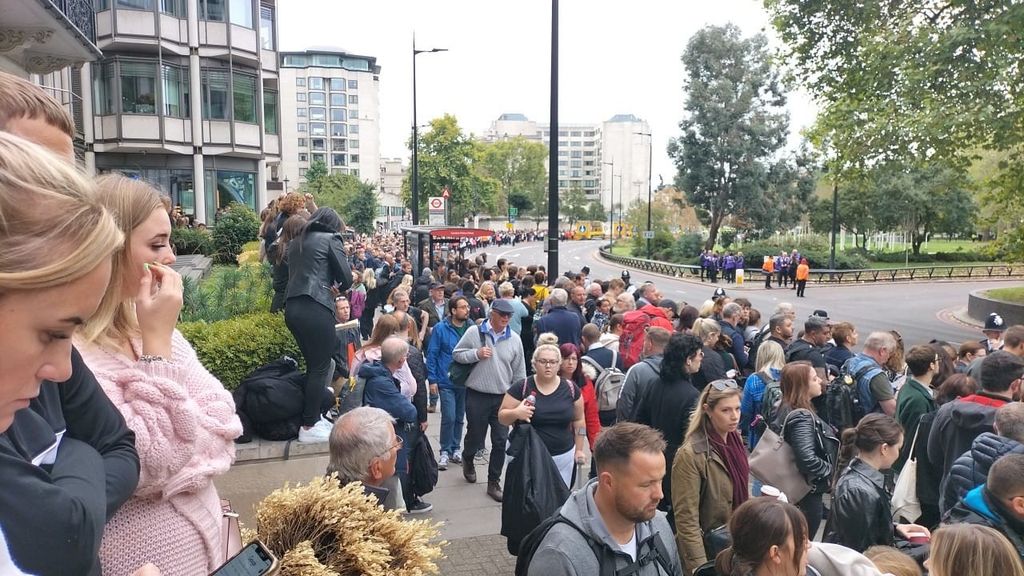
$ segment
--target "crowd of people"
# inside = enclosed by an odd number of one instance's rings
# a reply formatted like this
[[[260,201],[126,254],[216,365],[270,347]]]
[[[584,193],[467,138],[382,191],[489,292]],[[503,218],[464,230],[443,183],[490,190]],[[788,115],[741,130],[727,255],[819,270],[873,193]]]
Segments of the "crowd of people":
[[[502,504],[503,521],[509,533],[528,533],[514,544],[524,572],[538,575],[628,573],[641,575],[858,574],[1024,574],[1024,409],[1019,401],[1024,377],[1024,326],[1008,326],[993,313],[979,342],[905,344],[898,332],[871,332],[862,341],[853,322],[833,321],[825,310],[811,310],[797,332],[797,308],[781,302],[766,319],[745,298],[730,298],[722,287],[696,306],[665,297],[655,283],[634,284],[628,272],[609,279],[592,278],[588,267],[550,279],[543,266],[489,260],[481,245],[459,244],[416,271],[395,234],[350,235],[339,214],[288,193],[264,213],[263,252],[273,268],[275,303],[301,350],[306,368],[297,441],[329,443],[329,472],[342,483],[357,482],[384,507],[416,514],[431,510],[421,468],[458,466],[467,484],[477,484],[477,465],[487,465],[486,495]],[[231,466],[242,425],[232,399],[175,328],[184,293],[170,244],[173,213],[153,186],[115,174],[89,180],[73,164],[71,120],[60,106],[28,82],[0,73],[0,366],[0,574],[201,574],[213,572],[227,558],[223,508],[213,480]],[[437,454],[424,451],[428,414],[440,409],[441,431]],[[565,494],[535,511],[523,477],[541,483],[538,494]],[[506,447],[531,440],[534,452],[510,465]],[[491,241],[514,242],[529,239],[508,233]]]

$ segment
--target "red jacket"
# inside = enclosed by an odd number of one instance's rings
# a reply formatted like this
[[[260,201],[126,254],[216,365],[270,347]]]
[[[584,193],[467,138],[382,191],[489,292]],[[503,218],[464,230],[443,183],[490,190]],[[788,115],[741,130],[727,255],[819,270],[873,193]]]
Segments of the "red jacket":
[[[584,407],[587,435],[591,452],[593,452],[595,442],[597,437],[601,430],[595,386],[592,380],[588,377],[585,377],[585,383],[581,390],[581,394],[584,401]]]
[[[651,317],[650,326],[664,328],[670,332],[674,332],[675,328],[669,319],[664,309],[655,306],[651,304],[647,304],[638,310],[645,313]]]

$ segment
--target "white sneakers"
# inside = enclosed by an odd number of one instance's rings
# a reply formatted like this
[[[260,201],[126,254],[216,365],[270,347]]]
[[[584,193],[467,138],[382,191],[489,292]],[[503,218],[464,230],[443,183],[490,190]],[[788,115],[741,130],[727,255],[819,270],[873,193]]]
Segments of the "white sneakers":
[[[300,427],[298,437],[299,443],[310,443],[327,442],[329,438],[333,425],[331,422],[322,417],[316,424],[309,428]]]

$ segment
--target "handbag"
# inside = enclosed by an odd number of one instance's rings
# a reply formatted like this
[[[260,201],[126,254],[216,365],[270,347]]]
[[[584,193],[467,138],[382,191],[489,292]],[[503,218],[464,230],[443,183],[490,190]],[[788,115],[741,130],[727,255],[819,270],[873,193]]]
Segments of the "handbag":
[[[233,511],[229,500],[221,499],[222,513],[222,540],[224,548],[224,555],[219,564],[223,564],[240,552],[242,548],[240,525],[238,519],[239,515]]]
[[[892,517],[894,521],[902,517],[908,522],[913,523],[922,515],[922,511],[916,488],[917,484],[917,460],[915,454],[916,442],[920,428],[920,423],[915,431],[908,458],[903,467],[896,482],[891,500],[892,512]]]
[[[777,488],[783,492],[791,503],[797,503],[812,491],[812,487],[797,467],[792,447],[784,439],[784,431],[792,412],[785,417],[781,431],[778,435],[768,426],[749,458],[750,473],[763,483]]]

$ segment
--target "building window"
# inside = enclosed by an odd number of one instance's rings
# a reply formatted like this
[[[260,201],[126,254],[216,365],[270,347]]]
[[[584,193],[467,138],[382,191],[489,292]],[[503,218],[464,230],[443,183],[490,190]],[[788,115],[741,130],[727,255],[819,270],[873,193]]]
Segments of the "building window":
[[[300,138],[297,140],[299,148],[300,147],[307,147],[307,139],[305,138]]]
[[[309,117],[311,121],[326,121],[326,108],[320,107],[309,107]]]
[[[161,12],[178,18],[187,18],[186,0],[160,0],[160,8]]]
[[[346,166],[346,154],[331,154],[332,162],[332,166]]]
[[[306,118],[308,115],[307,109],[305,108],[297,108],[296,113],[298,118]]]
[[[333,92],[344,92],[346,89],[346,82],[344,78],[331,78],[330,81],[330,90]]]
[[[348,112],[349,119],[353,121],[358,120],[359,116],[359,110],[354,108],[350,108]]]
[[[261,47],[265,50],[275,50],[274,33],[274,8],[267,6],[260,6],[260,29]]]
[[[251,0],[230,0],[229,11],[230,23],[248,28],[253,28],[253,9]]]
[[[361,161],[359,155],[351,155],[350,158],[350,164],[357,164]],[[356,171],[354,175],[358,175],[358,171]]]
[[[595,151],[593,150],[585,150],[583,153],[584,156],[593,156],[595,155]]]
[[[269,92],[264,92],[264,132],[268,134],[278,134],[278,115],[277,106],[278,96],[277,92]]]
[[[326,140],[323,138],[311,138],[311,147],[313,151],[326,151]]]
[[[584,166],[594,166],[595,164],[596,163],[592,160],[586,160],[588,161],[584,161]]]
[[[349,149],[352,150],[359,149],[359,140],[353,139],[349,141]]]
[[[567,188],[568,186],[568,181],[564,180],[559,180],[559,188]]]
[[[156,114],[156,62],[123,62],[119,62],[120,70],[122,112],[132,114]]]
[[[188,76],[187,68],[183,69],[176,66],[164,64],[162,68],[163,98],[163,112],[165,116],[178,117],[189,117]]]
[[[320,77],[310,77],[309,80],[309,90],[324,90],[324,79]]]
[[[571,177],[576,178],[580,177],[582,175],[581,174],[580,170],[574,169],[575,170],[571,170]]]
[[[580,131],[573,131],[570,133],[570,137],[581,137],[582,135]]]
[[[351,171],[351,175],[357,178],[358,178],[360,173],[359,169],[352,169]],[[353,158],[358,159],[358,156],[354,156]],[[355,163],[355,159],[353,162]]]
[[[299,87],[306,87],[306,78],[304,77],[296,77],[296,86]]]
[[[596,181],[594,180],[584,180],[584,187],[588,188],[592,188],[596,187]]]
[[[309,92],[309,101],[310,105],[321,106],[326,106],[326,101],[325,94],[322,92]]]
[[[578,168],[582,167],[582,161],[580,160],[572,160],[570,164],[570,166],[574,168]]]
[[[346,110],[342,108],[331,108],[331,122],[346,122],[347,118]]]
[[[359,133],[359,125],[355,123],[351,124],[350,123],[349,132],[349,133],[354,135]]]
[[[321,163],[326,164],[326,154],[319,153],[315,153],[311,155],[313,164],[318,162]]]
[[[559,169],[558,171],[558,175],[561,177],[563,177],[567,175],[567,169]]]
[[[236,72],[233,73],[234,111],[234,121],[246,123],[257,123],[257,78],[252,75]]]
[[[301,162],[308,162],[308,154],[306,153],[299,153],[298,156],[298,161]]]
[[[359,103],[359,100],[358,95],[351,95],[349,98],[349,102],[351,105],[355,105]]]
[[[568,156],[569,154],[569,152],[565,150],[559,150],[558,152],[558,156]]]
[[[561,167],[567,167],[568,165],[568,161],[564,160],[560,160],[559,162],[558,160],[558,166]]]
[[[150,11],[153,10],[153,0],[117,0],[116,3],[119,8],[142,10],[146,10]]]
[[[228,89],[229,91],[228,72],[223,70],[213,70],[203,69],[201,75],[201,81],[203,96],[203,119],[226,120],[230,119]]]
[[[256,211],[256,172],[249,172],[214,170],[206,170],[207,215],[214,215],[219,208],[234,203],[240,203]]]
[[[94,104],[97,115],[107,115],[116,113],[116,71],[114,62],[105,62],[94,66]]]
[[[300,178],[305,177],[307,170],[306,168],[300,168],[299,170],[299,174]]]
[[[302,92],[300,92],[296,94],[296,98],[298,102],[305,102],[307,101],[307,97],[306,93]]]
[[[310,136],[326,136],[326,124],[322,122],[312,122],[309,124],[310,128]]]
[[[343,93],[332,93],[330,96],[330,102],[331,106],[336,107],[342,107],[346,106],[346,95]]]
[[[568,137],[568,131],[559,131],[558,136],[564,138],[564,137]]]
[[[340,138],[332,138],[331,143],[331,147],[332,151],[339,152],[343,152],[347,150],[347,140]]]
[[[298,132],[303,133],[307,132],[307,125],[305,122],[301,122],[297,124],[297,130]]]
[[[576,150],[572,150],[570,154],[571,158],[580,158],[583,156],[582,155],[581,151]]]
[[[200,17],[202,20],[222,22],[225,21],[225,4],[226,0],[200,0]]]
[[[358,81],[356,80],[348,80],[347,83],[347,88],[350,90],[354,90],[358,89]]]
[[[331,137],[342,137],[347,136],[347,125],[343,124],[331,124]]]

